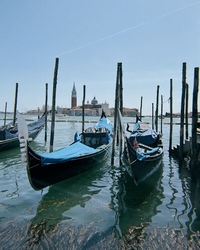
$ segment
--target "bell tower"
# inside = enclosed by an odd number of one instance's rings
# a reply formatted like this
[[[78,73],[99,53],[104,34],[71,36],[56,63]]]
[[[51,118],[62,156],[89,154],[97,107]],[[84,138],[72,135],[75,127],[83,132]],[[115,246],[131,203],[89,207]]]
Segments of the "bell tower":
[[[71,108],[73,108],[77,107],[77,95],[75,86],[75,82],[73,85],[73,86],[71,98]]]

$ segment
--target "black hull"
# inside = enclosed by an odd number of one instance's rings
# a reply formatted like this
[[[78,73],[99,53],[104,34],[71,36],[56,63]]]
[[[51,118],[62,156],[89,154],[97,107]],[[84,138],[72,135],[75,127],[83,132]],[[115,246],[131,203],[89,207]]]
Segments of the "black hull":
[[[109,145],[104,145],[100,151],[94,153],[79,157],[75,159],[65,162],[66,163],[53,164],[45,166],[41,166],[41,157],[31,149],[29,145],[27,147],[28,152],[27,153],[28,164],[27,165],[27,171],[29,179],[31,185],[35,190],[39,190],[51,185],[79,174],[93,167],[95,167],[96,163],[104,161],[107,157],[107,155],[110,151],[111,143],[107,144]]]
[[[125,167],[129,175],[133,178],[136,183],[137,184],[138,184],[144,181],[151,176],[158,170],[161,164],[163,155],[163,147],[160,147],[159,153],[156,154],[149,157],[149,158],[142,160],[141,161],[137,159],[136,152],[129,144],[128,146],[130,161],[130,163],[129,163],[127,158],[127,154],[124,154],[123,158],[125,165]]]
[[[134,180],[137,183],[135,184],[139,184],[141,183],[147,179],[151,176],[160,168],[162,161],[162,156],[158,157],[158,158],[151,161],[138,161],[131,165],[126,161],[125,166],[128,173]]]
[[[6,150],[17,147],[19,147],[20,143],[19,142],[18,137],[16,137],[11,139],[0,141],[0,152]],[[29,139],[30,137],[33,141],[36,138],[43,128],[43,126],[41,127],[36,131],[32,132],[34,133],[29,134]]]

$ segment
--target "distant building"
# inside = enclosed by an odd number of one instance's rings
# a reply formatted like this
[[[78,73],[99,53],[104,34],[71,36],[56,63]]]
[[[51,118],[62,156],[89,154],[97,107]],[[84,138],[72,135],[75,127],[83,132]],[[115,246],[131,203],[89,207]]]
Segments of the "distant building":
[[[139,113],[138,109],[134,108],[123,108],[123,116],[130,117],[136,117],[134,116],[139,115]],[[110,109],[111,115],[112,116],[114,116],[114,108],[112,108]]]
[[[71,98],[71,107],[72,109],[76,107],[77,107],[77,92],[76,91],[75,84],[74,82],[73,86]]]
[[[110,117],[110,113],[109,104],[105,102],[106,103],[98,104],[97,98],[96,100],[96,97],[94,97],[91,102],[91,105],[88,100],[87,104],[85,104],[85,109],[92,110],[93,110],[93,113],[96,112],[96,116],[100,116],[102,113],[102,109],[108,117],[109,115]],[[82,109],[82,106],[81,107]]]
[[[97,105],[98,104],[98,100],[97,102],[96,98],[95,96],[91,102],[92,105]]]
[[[103,110],[107,116],[114,116],[114,108],[109,108],[109,104],[107,102],[103,103],[100,104],[96,98],[95,96],[90,103],[88,100],[87,103],[85,105],[85,116],[101,116]],[[56,109],[56,113],[59,114],[63,114],[71,116],[81,116],[82,114],[82,106],[77,106],[77,93],[75,85],[75,83],[73,83],[73,86],[71,94],[71,108],[66,108],[57,106]],[[126,116],[133,117],[139,114],[138,109],[134,108],[123,108],[123,115]],[[37,114],[38,112],[38,110],[30,110],[26,113],[33,114]],[[48,107],[48,110],[52,109],[50,108],[52,107]],[[44,106],[43,105],[42,110],[44,110]]]
[[[123,111],[123,115],[129,117],[136,117],[134,116],[139,115],[139,113],[138,109],[134,108],[124,108]]]

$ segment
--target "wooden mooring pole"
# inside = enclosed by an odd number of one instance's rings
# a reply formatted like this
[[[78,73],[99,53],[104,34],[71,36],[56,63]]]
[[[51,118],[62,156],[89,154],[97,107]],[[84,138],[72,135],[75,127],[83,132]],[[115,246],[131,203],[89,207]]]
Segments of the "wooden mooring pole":
[[[142,122],[142,110],[143,100],[143,96],[141,96],[140,107],[140,119]]]
[[[152,128],[154,131],[154,103],[152,103]]]
[[[186,82],[186,99],[185,114],[185,135],[187,141],[189,139],[188,124],[188,109],[189,95],[189,86]]]
[[[83,93],[82,108],[82,134],[84,131],[85,117],[85,97],[86,85],[83,85]]]
[[[120,69],[119,67],[120,70],[119,75],[119,88],[120,92],[119,90],[120,102],[120,108],[119,106],[122,117],[123,115],[123,73],[122,68],[122,64],[120,61],[119,65]]]
[[[59,58],[56,58],[55,63],[54,76],[53,83],[53,87],[52,104],[52,111],[51,126],[50,143],[50,147],[49,151],[52,152],[53,150],[54,137],[55,121],[55,112],[56,96],[56,92],[57,80],[58,68],[59,62]]]
[[[119,70],[120,70],[119,75],[119,109],[122,116],[123,116],[123,78],[122,63],[120,63],[119,66],[120,67]],[[119,129],[120,127],[119,132],[119,164],[121,165],[122,149],[123,145],[121,144],[123,144],[122,133],[123,133],[122,129],[123,129],[121,124],[119,121],[118,125],[119,123]]]
[[[7,102],[5,103],[5,107],[4,120],[4,127],[6,125],[6,121],[7,109]]]
[[[194,71],[194,80],[193,97],[193,101],[192,118],[192,158],[191,156],[192,164],[192,170],[195,170],[197,166],[199,171],[200,167],[199,165],[198,167],[198,155],[197,138],[197,130],[198,112],[198,100],[199,82],[199,68],[195,68]]]
[[[123,90],[122,73],[122,63],[120,62],[118,63],[119,67],[119,75],[118,82],[119,80],[118,85],[119,83],[118,92],[118,99],[119,103],[118,106],[120,109],[122,116],[123,114],[123,96],[122,94]],[[121,142],[122,138],[121,131],[121,127],[119,121],[117,121],[117,140],[116,145],[119,146],[120,149],[121,147],[120,143],[123,143]],[[118,109],[117,111],[117,118],[118,116]]]
[[[159,107],[159,90],[160,86],[158,84],[157,88],[157,92],[156,105],[156,115],[155,120],[156,132],[158,132],[158,121]]]
[[[161,136],[163,133],[163,95],[161,95]]]
[[[47,141],[47,119],[48,113],[47,115],[48,111],[47,109],[48,101],[48,83],[46,83],[45,88],[45,134],[44,139],[46,143]]]
[[[13,117],[13,127],[15,125],[16,119],[17,104],[18,94],[18,83],[16,83],[15,94],[14,110]]]
[[[170,79],[170,131],[169,146],[169,153],[173,152],[172,151],[172,144],[173,128],[173,81],[174,80]]]
[[[119,85],[120,69],[120,63],[118,63],[117,70],[116,84],[115,95],[115,101],[114,118],[114,124],[113,139],[112,150],[111,161],[111,165],[115,164],[114,163],[115,147],[116,134],[117,130],[118,120],[118,116],[119,100]]]
[[[180,120],[181,118],[180,125],[180,145],[179,156],[179,160],[183,160],[184,154],[183,155],[184,139],[184,126],[185,110],[185,97],[186,81],[186,62],[183,63],[182,76],[182,90],[181,107],[181,116]]]
[[[38,120],[40,117],[40,108],[38,106]]]

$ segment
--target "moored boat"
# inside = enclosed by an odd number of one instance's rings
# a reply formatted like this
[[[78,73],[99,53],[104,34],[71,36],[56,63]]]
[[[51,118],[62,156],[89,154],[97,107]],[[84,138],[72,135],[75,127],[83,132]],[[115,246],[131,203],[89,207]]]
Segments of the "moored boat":
[[[12,127],[10,123],[8,126],[1,127],[0,130],[0,152],[5,150],[19,146],[18,133],[18,125],[13,126]],[[26,126],[28,126],[28,134],[30,139],[34,140],[41,131],[43,129],[45,122],[45,114],[43,114],[37,121],[30,123]]]
[[[66,147],[56,151],[49,153],[40,154],[35,152],[31,147],[25,135],[20,134],[20,142],[23,137],[25,140],[25,148],[24,152],[26,157],[26,161],[27,171],[29,179],[31,185],[35,190],[39,190],[43,188],[63,180],[79,174],[84,171],[88,170],[90,168],[95,167],[95,163],[103,161],[107,156],[112,142],[112,127],[110,121],[104,116],[102,116],[98,123],[93,127],[88,128],[78,136],[77,132],[74,137],[74,142],[70,145]]]
[[[133,177],[136,184],[141,182],[153,174],[160,166],[163,154],[163,146],[160,134],[156,133],[155,131],[151,129],[145,124],[140,121],[137,121],[133,131],[128,130],[132,134],[127,138],[125,150],[123,156],[124,161],[126,162],[125,166],[127,171],[129,175]]]

